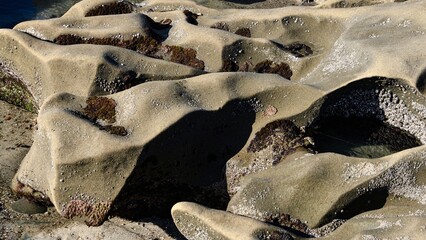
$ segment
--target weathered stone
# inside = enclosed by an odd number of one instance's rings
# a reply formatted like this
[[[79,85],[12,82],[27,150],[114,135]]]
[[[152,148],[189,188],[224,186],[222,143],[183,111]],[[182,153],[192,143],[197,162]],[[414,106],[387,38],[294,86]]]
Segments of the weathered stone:
[[[228,240],[238,239],[267,240],[265,239],[290,240],[294,239],[290,233],[278,227],[250,218],[233,214],[228,212],[208,208],[195,203],[185,202],[180,202],[173,206],[172,210],[172,214],[174,221],[181,233],[183,233],[187,239],[192,240],[204,239],[217,240],[222,239],[220,240],[230,239]]]
[[[214,9],[201,5],[200,1],[149,0],[136,4],[113,0],[86,0],[78,3],[60,18],[20,23],[12,30],[0,30],[0,68],[0,98],[29,109],[31,104],[39,113],[33,145],[23,161],[14,179],[12,188],[17,194],[44,205],[52,204],[62,216],[84,220],[90,225],[101,225],[111,214],[135,220],[147,215],[167,215],[177,201],[194,201],[211,208],[226,209],[246,217],[186,203],[175,207],[173,212],[183,218],[186,212],[203,227],[214,226],[210,235],[221,234],[228,238],[239,238],[229,231],[231,225],[248,238],[269,238],[289,236],[278,227],[278,235],[252,234],[259,229],[277,229],[276,225],[291,231],[294,238],[319,236],[341,239],[348,232],[355,236],[396,238],[421,236],[425,193],[424,156],[426,139],[425,60],[422,49],[426,43],[424,2],[420,1],[350,9],[331,9],[330,6],[369,5],[352,1],[319,1],[317,7],[262,9]],[[252,1],[244,6],[286,6],[293,1]],[[370,211],[381,211],[388,222],[374,221],[366,217]],[[407,215],[393,198],[401,198],[416,215]],[[413,234],[405,227],[402,236],[395,234],[400,224],[414,226]],[[393,214],[395,209],[408,216],[399,222]],[[215,1],[222,6],[243,6],[229,1]],[[378,233],[370,223],[374,223],[389,230]],[[181,227],[183,233],[192,236],[194,232]],[[10,208],[6,202],[0,202],[0,208]],[[312,4],[304,0],[297,5]],[[201,1],[209,5],[214,1]]]
[[[418,183],[415,179],[423,179],[425,172],[425,146],[413,150],[403,151],[383,158],[370,160],[358,158],[351,158],[332,153],[312,154],[282,162],[264,171],[252,174],[244,178],[241,188],[231,200],[228,206],[228,210],[236,214],[247,216],[263,221],[274,223],[300,231],[313,236],[321,236],[322,230],[315,229],[331,223],[336,219],[347,220],[358,214],[383,207],[390,197],[403,198],[414,201],[420,209],[425,209],[426,192],[422,182]]]

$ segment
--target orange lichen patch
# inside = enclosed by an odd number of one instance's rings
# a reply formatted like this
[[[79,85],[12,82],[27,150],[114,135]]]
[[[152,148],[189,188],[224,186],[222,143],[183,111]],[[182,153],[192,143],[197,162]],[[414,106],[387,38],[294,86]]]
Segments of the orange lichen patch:
[[[111,3],[107,4],[103,4],[92,9],[87,12],[85,16],[87,17],[94,16],[106,15],[123,14],[131,13],[133,12],[133,8],[130,2],[122,1],[120,2]]]
[[[236,30],[235,33],[235,34],[246,37],[250,38],[251,36],[251,32],[249,28],[240,28]]]
[[[173,46],[163,45],[153,37],[137,35],[128,40],[125,40],[121,38],[85,38],[74,35],[69,34],[65,35],[61,35],[54,39],[54,42],[61,45],[82,44],[111,45],[136,51],[147,56],[160,59],[168,60],[177,63],[182,64],[202,70],[203,70],[205,66],[203,61],[197,58],[197,54],[196,50],[189,48],[185,48],[178,46]]]
[[[86,217],[87,219],[85,221],[88,226],[98,226],[102,224],[107,218],[108,213],[111,208],[111,202],[105,202],[107,201],[100,202],[93,204],[88,203],[87,201],[81,200],[72,200],[62,209],[62,215],[67,218],[80,217]]]
[[[93,96],[88,98],[86,102],[88,104],[87,105],[83,110],[84,115],[91,120],[95,122],[99,119],[105,121],[109,123],[114,123],[116,120],[116,111],[115,109],[117,104],[116,103],[114,99],[112,99],[105,97],[101,97]]]
[[[265,60],[265,61],[259,63],[254,67],[254,71],[258,73],[271,73],[278,74],[285,78],[290,79],[293,73],[292,72],[288,64],[283,62],[276,64],[269,60]]]

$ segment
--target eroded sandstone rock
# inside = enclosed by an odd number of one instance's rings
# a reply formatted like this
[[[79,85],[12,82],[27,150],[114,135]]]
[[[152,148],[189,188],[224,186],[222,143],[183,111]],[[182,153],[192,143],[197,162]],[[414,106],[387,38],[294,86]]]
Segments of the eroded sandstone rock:
[[[0,30],[0,67],[7,75],[1,75],[0,86],[3,100],[6,92],[25,93],[23,98],[13,96],[11,101],[24,106],[31,102],[39,112],[34,143],[15,176],[13,187],[15,192],[36,202],[53,205],[65,218],[80,217],[90,225],[101,225],[111,214],[136,220],[145,215],[166,214],[177,201],[194,201],[209,207],[186,203],[176,205],[173,212],[177,225],[189,239],[201,233],[213,239],[246,237],[250,239],[319,237],[340,239],[348,233],[362,237],[398,237],[397,228],[412,224],[416,230],[411,234],[405,227],[403,236],[421,237],[425,190],[424,158],[425,128],[424,70],[426,65],[421,49],[425,43],[423,1],[351,9],[331,9],[327,7],[354,4],[333,1],[310,8],[244,9],[212,9],[192,1],[148,0],[138,4],[112,0],[87,0],[76,4],[61,18],[21,23],[12,30]],[[415,214],[407,213],[394,198],[401,198]],[[186,221],[208,231],[192,231],[185,227]],[[367,217],[370,211],[383,213],[383,219]],[[387,231],[378,232],[370,222]],[[229,230],[231,226],[237,228],[239,235]],[[394,211],[406,216],[400,220]],[[233,213],[210,209],[226,209]]]

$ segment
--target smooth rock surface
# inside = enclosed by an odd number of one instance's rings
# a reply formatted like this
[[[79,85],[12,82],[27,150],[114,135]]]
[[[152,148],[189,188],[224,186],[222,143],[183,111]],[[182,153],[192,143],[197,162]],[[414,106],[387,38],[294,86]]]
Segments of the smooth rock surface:
[[[172,214],[174,221],[179,229],[189,240],[204,239],[278,239],[284,240],[293,238],[289,233],[282,229],[251,218],[244,217],[224,211],[210,209],[194,203],[186,202],[180,202],[173,206],[172,210]]]
[[[173,237],[154,228],[152,236],[136,223],[146,216],[169,216],[171,207],[176,225],[187,238],[196,240],[197,234],[205,234],[206,239],[238,239],[239,235],[251,239],[321,237],[340,240],[350,235],[356,239],[391,238],[423,239],[426,186],[425,162],[426,124],[426,61],[424,57],[426,22],[424,1],[318,1],[314,3],[298,1],[197,1],[149,0],[133,3],[111,0],[85,0],[78,3],[60,18],[24,22],[11,29],[0,29],[0,98],[39,113],[32,144],[28,135],[33,130],[24,131],[24,145],[32,148],[13,152],[1,145],[0,159],[10,167],[2,172],[1,180],[8,183],[22,157],[26,154],[12,182],[13,192],[47,206],[53,205],[45,215],[34,217],[37,224],[44,221],[42,231],[27,231],[29,235],[44,238],[66,237],[81,231],[81,237],[106,239],[120,235],[130,237]],[[8,196],[0,205],[5,211],[0,230],[6,229],[6,236],[18,228],[9,210],[12,199],[2,182],[2,193]],[[60,218],[59,214],[101,228],[93,229]],[[115,222],[113,216],[125,218],[124,223],[133,227],[122,229]],[[197,231],[186,228],[185,221],[207,231]],[[279,235],[268,235],[268,230]]]

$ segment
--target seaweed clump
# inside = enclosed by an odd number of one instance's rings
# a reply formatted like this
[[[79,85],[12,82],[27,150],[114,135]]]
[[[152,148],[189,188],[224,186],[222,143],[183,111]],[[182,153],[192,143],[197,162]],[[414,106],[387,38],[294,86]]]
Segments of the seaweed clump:
[[[294,124],[291,120],[280,120],[269,123],[258,132],[255,135],[254,139],[250,143],[247,149],[247,152],[258,152],[271,146],[274,153],[274,163],[278,162],[284,157],[294,152],[297,148],[302,147],[308,149],[312,149],[313,143],[311,138],[305,135],[305,132]]]
[[[124,14],[131,13],[133,12],[133,8],[130,2],[122,1],[121,2],[117,2],[113,3],[105,4],[100,5],[88,11],[85,16],[87,17],[94,16],[107,15]]]
[[[205,66],[203,61],[200,60],[196,58],[196,56],[197,52],[193,49],[189,48],[185,48],[177,46],[167,46],[166,48],[166,52],[171,54],[170,55],[170,61],[181,64],[185,65],[198,69],[204,69]]]
[[[249,28],[240,28],[236,30],[235,33],[235,34],[246,37],[250,38],[251,36],[251,32]]]
[[[121,38],[85,38],[80,36],[69,34],[61,35],[54,39],[54,43],[62,45],[83,44],[108,45],[129,49],[154,58],[166,60],[185,65],[198,69],[203,70],[205,66],[203,61],[197,58],[197,51],[193,49],[176,46],[163,45],[155,38],[150,36],[134,35],[131,39],[125,40]]]
[[[105,97],[101,97],[93,96],[88,98],[86,102],[88,104],[87,105],[83,110],[86,117],[95,122],[99,119],[105,121],[109,123],[114,123],[116,120],[116,113],[115,109],[117,104],[116,103],[114,99],[112,99]]]
[[[86,101],[87,106],[83,109],[83,113],[76,112],[76,114],[93,122],[95,126],[97,126],[101,131],[105,131],[111,134],[120,136],[124,136],[129,135],[127,131],[124,127],[120,126],[116,126],[110,125],[116,122],[116,104],[115,100],[106,97],[90,96]],[[110,124],[103,125],[97,121],[102,120]]]
[[[293,74],[288,64],[283,62],[276,64],[273,62],[269,60],[265,60],[255,65],[254,70],[255,72],[260,73],[269,73],[278,74],[285,78],[290,79]]]
[[[102,224],[106,219],[109,212],[111,208],[111,202],[105,202],[107,201],[99,202],[94,204],[90,204],[89,202],[82,200],[71,200],[64,208],[62,211],[62,215],[67,218],[80,217],[86,217],[85,223],[89,226],[98,226]]]

